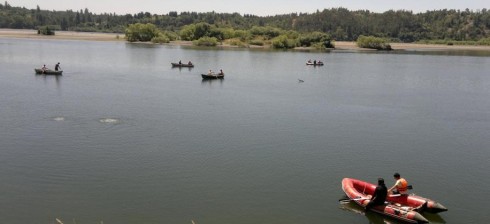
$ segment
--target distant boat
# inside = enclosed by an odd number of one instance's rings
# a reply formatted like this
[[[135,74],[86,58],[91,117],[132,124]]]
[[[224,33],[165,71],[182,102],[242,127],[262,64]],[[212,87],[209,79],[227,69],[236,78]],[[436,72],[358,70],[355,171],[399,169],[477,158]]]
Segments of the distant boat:
[[[319,66],[323,66],[324,64],[324,63],[320,61],[315,63],[311,62],[307,62],[306,65]]]
[[[172,67],[194,67],[194,64],[190,63],[192,64],[184,63],[171,63],[172,65]]]
[[[224,79],[224,73],[219,73],[217,74],[214,73],[210,74],[201,74],[202,78],[205,79]]]
[[[62,72],[64,71],[57,71],[49,69],[44,70],[42,69],[36,69],[38,68],[34,69],[36,74],[54,75],[62,75]]]

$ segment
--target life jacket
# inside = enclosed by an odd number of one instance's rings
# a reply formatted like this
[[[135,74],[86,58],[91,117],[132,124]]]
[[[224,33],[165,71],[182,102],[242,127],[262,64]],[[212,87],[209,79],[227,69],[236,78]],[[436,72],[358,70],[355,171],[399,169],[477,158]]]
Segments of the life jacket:
[[[407,193],[408,187],[408,182],[403,178],[401,178],[399,179],[401,186],[397,185],[396,186],[397,191],[401,193],[402,194]]]

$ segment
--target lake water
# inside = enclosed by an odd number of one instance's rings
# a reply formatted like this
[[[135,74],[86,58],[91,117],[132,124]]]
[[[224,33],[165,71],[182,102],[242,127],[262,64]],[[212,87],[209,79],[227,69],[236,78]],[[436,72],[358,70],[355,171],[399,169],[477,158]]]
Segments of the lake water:
[[[490,54],[459,51],[405,51],[385,53],[332,51],[328,52],[307,52],[230,49],[213,49],[114,42],[61,41],[14,39],[0,39],[0,207],[0,223],[55,223],[55,217],[67,223],[155,223],[238,224],[375,223],[394,222],[375,214],[361,215],[339,204],[342,178],[349,177],[375,182],[377,177],[384,177],[389,185],[393,184],[392,174],[399,171],[414,187],[413,193],[432,198],[449,208],[449,212],[426,216],[433,223],[485,223],[489,221],[486,204],[490,194],[488,169],[490,162]],[[64,72],[60,77],[35,75],[33,69],[44,64],[52,68],[59,61]],[[224,80],[201,81],[200,73],[222,69],[227,74]],[[170,62],[191,60],[196,66],[192,69],[171,69]],[[307,59],[320,59],[326,63],[322,68],[305,66]]]

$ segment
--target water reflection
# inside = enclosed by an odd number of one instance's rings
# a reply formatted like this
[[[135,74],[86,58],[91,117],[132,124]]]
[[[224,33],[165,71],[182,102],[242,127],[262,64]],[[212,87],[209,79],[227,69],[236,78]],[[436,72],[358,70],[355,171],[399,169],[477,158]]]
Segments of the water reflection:
[[[185,71],[190,71],[195,67],[184,67],[172,66],[172,69],[178,69],[180,71],[184,70]]]
[[[352,202],[344,203],[340,203],[340,207],[339,208],[344,210],[365,216],[368,220],[370,224],[400,224],[405,223],[400,221],[392,219],[392,218],[378,214],[374,212],[366,212],[362,207],[351,201]],[[447,222],[438,214],[424,213],[423,213],[421,214],[431,223],[438,223],[443,224]]]
[[[60,88],[61,84],[61,82],[62,76],[58,75],[51,75],[39,74],[35,74],[36,78],[36,79],[40,79],[44,80],[45,85],[46,84],[50,81],[48,80],[55,80],[56,86],[58,88]]]
[[[203,86],[206,85],[212,86],[214,84],[219,83],[221,85],[223,84],[224,80],[225,79],[202,79],[201,83]]]

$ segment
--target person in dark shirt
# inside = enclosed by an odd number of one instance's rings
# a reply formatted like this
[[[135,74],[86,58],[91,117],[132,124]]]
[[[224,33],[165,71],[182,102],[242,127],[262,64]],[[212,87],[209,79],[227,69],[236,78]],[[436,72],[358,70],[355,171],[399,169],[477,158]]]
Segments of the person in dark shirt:
[[[59,71],[57,70],[61,69],[60,64],[60,62],[58,62],[55,66],[55,71]]]
[[[368,210],[375,206],[379,205],[383,205],[386,199],[388,191],[386,185],[385,187],[384,179],[382,178],[378,178],[378,185],[375,190],[372,197],[370,202],[366,205],[365,209]]]

